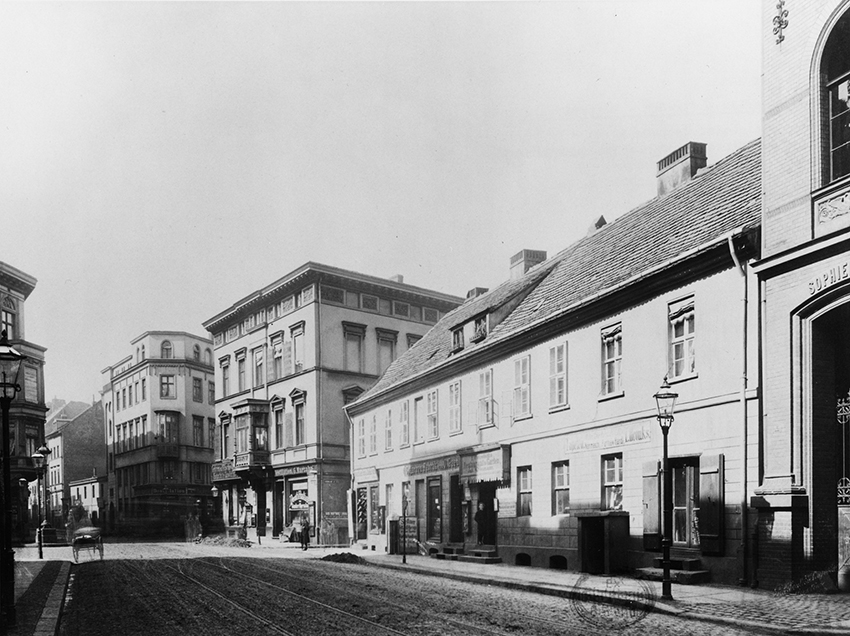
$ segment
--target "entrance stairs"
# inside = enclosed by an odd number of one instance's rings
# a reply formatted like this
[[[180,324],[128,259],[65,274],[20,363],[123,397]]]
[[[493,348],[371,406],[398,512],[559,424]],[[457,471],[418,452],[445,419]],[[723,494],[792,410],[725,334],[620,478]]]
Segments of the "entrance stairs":
[[[431,556],[439,560],[449,560],[487,564],[501,563],[502,559],[497,556],[496,547],[491,545],[479,545],[470,550],[467,555],[463,544],[447,544],[441,552],[434,553]]]
[[[702,584],[710,581],[710,571],[703,568],[699,558],[683,556],[679,557],[671,555],[670,564],[670,577],[672,581],[681,584]],[[641,568],[636,569],[636,577],[640,579],[659,581],[663,580],[663,557],[655,557],[653,561],[653,567]]]

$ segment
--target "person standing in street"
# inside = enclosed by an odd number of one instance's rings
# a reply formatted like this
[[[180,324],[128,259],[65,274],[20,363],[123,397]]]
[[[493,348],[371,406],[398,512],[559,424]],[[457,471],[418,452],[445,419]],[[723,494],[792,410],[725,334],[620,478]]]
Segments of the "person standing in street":
[[[301,520],[301,525],[300,538],[302,549],[306,551],[309,545],[309,531],[310,527],[309,520],[306,513],[302,513],[300,520]]]
[[[474,520],[476,524],[478,537],[478,545],[482,545],[484,541],[485,529],[485,517],[484,504],[479,502],[478,509],[474,516]]]

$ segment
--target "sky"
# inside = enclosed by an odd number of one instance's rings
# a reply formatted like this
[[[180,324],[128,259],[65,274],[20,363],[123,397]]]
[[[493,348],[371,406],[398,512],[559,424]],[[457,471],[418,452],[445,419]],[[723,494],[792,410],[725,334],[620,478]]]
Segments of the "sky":
[[[610,222],[655,196],[656,162],[688,141],[706,142],[711,164],[761,135],[761,20],[758,0],[589,0],[552,2],[0,2],[0,259],[39,280],[26,305],[26,340],[46,347],[45,398],[87,401],[99,398],[103,369],[130,354],[130,341],[148,330],[179,330],[206,336],[202,322],[309,260],[381,277],[403,274],[406,283],[461,296],[476,286],[492,288],[508,278],[509,257],[525,247],[555,254],[580,238],[601,214]]]

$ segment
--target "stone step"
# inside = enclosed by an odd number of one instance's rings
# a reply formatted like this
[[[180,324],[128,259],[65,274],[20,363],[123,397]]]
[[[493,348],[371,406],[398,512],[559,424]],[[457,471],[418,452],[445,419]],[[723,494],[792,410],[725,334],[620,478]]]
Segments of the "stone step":
[[[710,570],[691,570],[671,569],[670,573],[670,577],[673,582],[684,585],[706,583],[710,581]],[[635,572],[636,578],[648,580],[659,581],[663,581],[663,568],[648,567],[646,568],[638,568]]]
[[[464,547],[461,543],[460,545],[448,545],[444,547],[443,552],[446,554],[464,554]]]
[[[684,557],[686,558],[679,558],[671,557],[670,564],[671,569],[690,571],[701,570],[701,560],[698,558]],[[653,560],[653,567],[658,568],[663,568],[663,557],[655,557]]]
[[[488,564],[501,563],[502,559],[499,557],[494,555],[490,556],[459,555],[458,555],[457,556],[457,560],[459,561],[475,563]]]
[[[457,561],[461,555],[452,553],[439,552],[431,555],[434,558],[438,560],[448,560]]]

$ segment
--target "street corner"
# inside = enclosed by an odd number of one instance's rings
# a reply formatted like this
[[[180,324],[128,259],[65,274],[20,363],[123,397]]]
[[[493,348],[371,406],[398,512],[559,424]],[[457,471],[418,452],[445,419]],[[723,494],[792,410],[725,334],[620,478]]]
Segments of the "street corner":
[[[595,628],[610,630],[625,630],[637,624],[656,608],[657,596],[652,586],[644,580],[628,579],[617,576],[606,577],[602,586],[597,583],[598,577],[584,574],[578,578],[571,591],[569,602],[572,610],[583,622]]]

